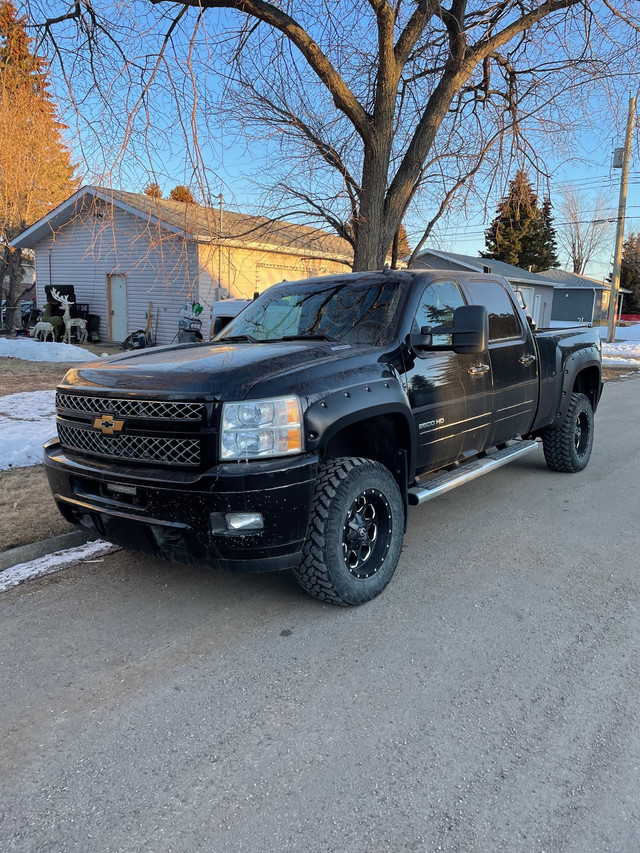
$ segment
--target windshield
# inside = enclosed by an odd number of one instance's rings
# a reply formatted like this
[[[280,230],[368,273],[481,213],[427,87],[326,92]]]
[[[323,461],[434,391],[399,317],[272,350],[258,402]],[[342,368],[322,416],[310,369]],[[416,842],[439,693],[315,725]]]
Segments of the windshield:
[[[355,279],[351,277],[332,277],[325,280],[303,281],[274,286],[247,307],[217,336],[216,340],[239,339],[254,341],[321,339],[346,343],[385,345],[393,340],[401,303],[407,285],[396,276],[383,277],[378,273]]]

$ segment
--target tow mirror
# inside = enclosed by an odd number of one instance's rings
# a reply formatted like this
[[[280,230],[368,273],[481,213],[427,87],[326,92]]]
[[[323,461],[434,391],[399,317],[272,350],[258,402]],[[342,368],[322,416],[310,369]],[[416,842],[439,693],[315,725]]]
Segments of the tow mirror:
[[[460,354],[476,354],[484,352],[488,345],[488,313],[485,306],[471,305],[466,305],[456,308],[453,314],[453,326],[422,327],[419,334],[415,333],[410,336],[411,345],[419,357],[426,357],[426,350],[438,351],[451,350]],[[451,342],[447,344],[433,344],[434,336],[451,335]]]
[[[419,333],[412,333],[410,340],[412,348],[417,351],[432,347],[432,341],[433,343],[432,327],[428,326],[422,326]]]
[[[489,330],[488,312],[486,307],[481,305],[465,305],[459,307],[454,311],[452,333],[453,351],[460,354],[478,354],[484,352],[488,348]]]

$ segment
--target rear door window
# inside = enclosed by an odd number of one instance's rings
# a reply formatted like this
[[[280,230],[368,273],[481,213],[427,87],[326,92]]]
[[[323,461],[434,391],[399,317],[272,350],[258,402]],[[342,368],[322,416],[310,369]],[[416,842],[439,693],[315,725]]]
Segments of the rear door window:
[[[486,306],[489,316],[489,337],[491,341],[522,337],[523,332],[521,324],[512,300],[504,286],[495,281],[470,281],[467,285],[471,298],[472,303]]]

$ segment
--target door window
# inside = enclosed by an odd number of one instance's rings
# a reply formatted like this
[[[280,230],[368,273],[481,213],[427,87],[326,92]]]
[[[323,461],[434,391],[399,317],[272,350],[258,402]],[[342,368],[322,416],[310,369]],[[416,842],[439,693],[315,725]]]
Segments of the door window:
[[[486,306],[489,316],[489,341],[522,337],[522,329],[512,301],[506,290],[499,282],[491,281],[486,282],[478,281],[470,281],[467,286],[474,304]]]
[[[453,321],[453,314],[456,308],[465,304],[462,294],[457,284],[451,281],[436,281],[427,285],[421,297],[414,321],[415,331],[419,332],[422,327],[427,326],[431,327],[442,326],[452,327]],[[451,344],[453,337],[449,334],[434,335],[432,342],[434,346],[446,346]]]

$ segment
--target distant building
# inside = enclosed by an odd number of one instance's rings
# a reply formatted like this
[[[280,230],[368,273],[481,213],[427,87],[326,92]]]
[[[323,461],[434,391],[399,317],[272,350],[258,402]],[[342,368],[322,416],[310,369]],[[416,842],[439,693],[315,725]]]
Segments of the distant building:
[[[146,327],[149,311],[152,331],[157,330],[157,343],[170,343],[177,335],[180,307],[193,300],[205,306],[203,332],[207,337],[210,305],[222,298],[250,298],[276,282],[351,271],[352,252],[349,243],[320,229],[236,213],[203,207],[199,205],[149,197],[145,195],[87,185],[16,237],[12,245],[34,250],[38,306],[45,304],[44,286],[73,285],[77,304],[88,304],[90,313],[100,316],[100,335],[103,340],[122,341],[129,333]]]
[[[555,287],[552,311],[552,321],[587,323],[596,326],[607,325],[611,290],[611,284],[584,276],[558,269],[550,269],[541,274],[555,282]],[[618,314],[626,292],[630,293],[627,289],[622,289],[618,300]]]
[[[417,256],[412,266],[418,268],[453,270],[470,270],[479,272],[498,274],[506,278],[514,291],[520,293],[528,312],[540,328],[548,327],[551,323],[555,283],[547,277],[547,273],[539,274],[530,272],[497,260],[483,258],[427,249]]]

